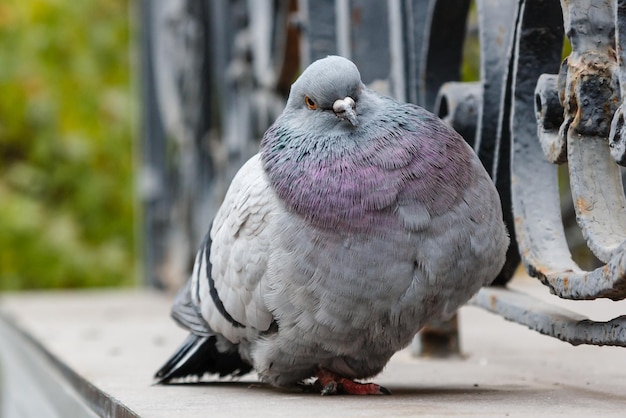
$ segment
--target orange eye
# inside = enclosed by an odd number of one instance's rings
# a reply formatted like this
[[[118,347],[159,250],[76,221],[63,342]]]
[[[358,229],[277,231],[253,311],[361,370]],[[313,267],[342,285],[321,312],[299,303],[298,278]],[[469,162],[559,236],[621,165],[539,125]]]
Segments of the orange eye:
[[[305,102],[307,106],[309,109],[313,110],[317,109],[317,105],[309,96],[305,96]]]

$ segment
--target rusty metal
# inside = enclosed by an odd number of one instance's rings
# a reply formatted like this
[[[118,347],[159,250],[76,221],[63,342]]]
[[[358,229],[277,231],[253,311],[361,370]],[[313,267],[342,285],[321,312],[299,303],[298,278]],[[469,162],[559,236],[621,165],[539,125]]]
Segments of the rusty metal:
[[[277,1],[214,0],[143,1],[148,36],[144,41],[148,51],[146,103],[145,179],[146,224],[148,272],[156,277],[171,269],[172,260],[189,260],[203,221],[210,220],[232,175],[257,146],[260,136],[283,106],[290,82],[301,68],[327,54],[342,54],[356,62],[366,83],[379,91],[423,106],[445,118],[473,146],[500,192],[504,217],[512,239],[504,269],[494,283],[506,287],[521,259],[527,271],[560,297],[569,299],[626,298],[626,205],[620,165],[626,165],[626,128],[622,102],[626,88],[626,0],[372,0],[301,0]],[[573,343],[624,345],[624,318],[597,324],[549,307],[504,289],[483,289],[474,302],[537,330]],[[459,80],[468,27],[477,34],[480,47],[480,81],[466,82]],[[601,266],[584,270],[575,260],[564,224],[573,224],[586,243],[584,251],[595,254]],[[155,57],[173,57],[165,48],[167,38],[179,40],[177,56],[188,56],[180,62],[158,61],[172,68],[156,69]],[[577,223],[563,217],[561,199],[570,192]],[[559,183],[557,165],[568,165],[569,187]],[[169,26],[154,18],[155,9],[167,5]],[[565,35],[571,46],[571,54],[562,61]],[[431,330],[448,328],[450,341],[455,335],[449,322]],[[173,103],[180,108],[168,115],[163,109]],[[176,271],[182,281],[185,262],[179,262]],[[493,295],[498,296],[495,307],[489,303]],[[168,282],[159,276],[153,282]],[[613,337],[599,338],[609,332]]]
[[[565,120],[561,129],[566,132],[572,196],[578,220],[590,248],[600,260],[607,262],[620,252],[619,248],[626,238],[626,202],[619,168],[611,158],[607,141],[611,120],[620,100],[618,87],[614,20],[615,16],[613,1],[577,2],[563,2],[566,33],[572,45],[572,51],[558,76],[565,78],[565,89],[561,92],[565,113]]]
[[[545,335],[551,336],[574,345],[586,344],[619,346],[626,347],[626,315],[604,322],[595,322],[582,315],[546,302],[541,301],[524,293],[500,288],[491,287],[483,289],[469,302],[501,316],[506,319],[526,326]]]
[[[563,2],[563,16],[558,5],[527,0],[520,23],[520,35],[517,42],[512,128],[515,150],[512,161],[514,208],[518,241],[527,270],[548,285],[553,293],[567,299],[592,299],[604,297],[616,300],[625,298],[624,255],[621,247],[625,237],[626,226],[623,219],[626,214],[623,189],[618,167],[610,158],[607,140],[612,113],[615,109],[616,82],[614,78],[615,61],[610,16],[613,11],[610,2]],[[560,163],[568,161],[572,197],[578,221],[589,246],[597,257],[608,264],[593,271],[584,271],[573,261],[562,226],[559,191],[555,163]],[[563,31],[567,34],[572,45],[572,54],[559,66]],[[534,102],[537,106],[535,114],[531,115],[528,107],[531,102],[530,83],[535,83]],[[538,126],[540,143],[535,132],[530,131],[529,126]],[[560,106],[554,99],[555,94],[560,98]],[[565,15],[564,28],[560,23]],[[541,42],[544,48],[536,47]]]
[[[618,76],[621,97],[625,97],[626,89],[626,7],[626,1],[620,0],[616,3],[615,36],[616,54],[617,64],[619,69]],[[624,113],[623,104],[620,104],[614,115],[611,125],[609,136],[609,144],[611,156],[620,166],[626,166],[626,131],[624,131]]]
[[[616,64],[613,34],[614,22],[613,1],[561,1],[562,9],[554,2],[526,0],[522,9],[514,57],[516,70],[512,90],[512,130],[514,152],[511,163],[512,171],[513,208],[517,238],[524,264],[530,274],[537,277],[560,297],[571,299],[593,299],[601,297],[619,300],[626,297],[626,256],[623,250],[626,209],[620,171],[609,155],[609,123],[618,104],[615,74]],[[598,258],[608,264],[591,271],[585,271],[574,262],[563,229],[556,164],[568,162],[571,192],[578,222],[589,247]],[[584,341],[590,344],[599,344],[597,340],[585,337],[581,328],[572,321],[563,324],[565,331],[555,336],[570,341]],[[567,34],[573,52],[559,65],[563,33]],[[601,334],[607,325],[585,321],[585,328]],[[620,330],[615,340],[604,344],[624,345],[626,338]],[[625,321],[616,319],[612,324],[619,330],[623,329]],[[537,319],[532,327],[538,330],[542,325]],[[536,111],[531,115],[529,105],[534,102]],[[518,322],[527,321],[521,316],[512,316]]]

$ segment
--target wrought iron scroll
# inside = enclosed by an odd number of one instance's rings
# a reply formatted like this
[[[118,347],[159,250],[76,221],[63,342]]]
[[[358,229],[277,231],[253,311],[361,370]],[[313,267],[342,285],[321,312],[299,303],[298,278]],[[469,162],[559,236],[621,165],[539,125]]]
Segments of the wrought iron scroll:
[[[619,167],[610,156],[609,137],[611,121],[620,101],[619,80],[620,72],[616,57],[615,28],[620,22],[615,1],[555,1],[527,0],[521,3],[513,59],[513,79],[511,89],[511,133],[513,148],[511,159],[511,183],[516,235],[523,263],[530,274],[537,277],[561,298],[574,299],[608,298],[618,300],[626,298],[626,254],[624,250],[626,204]],[[494,294],[497,290],[486,289],[475,299],[475,303],[539,331],[575,344],[626,345],[626,315],[605,323],[595,323],[570,312],[562,311],[555,313],[555,308],[535,303],[516,311],[520,298],[512,293]],[[578,223],[590,249],[605,265],[589,271],[584,270],[573,260],[563,227],[556,164],[568,163],[570,187]],[[564,32],[573,48],[571,54],[560,64]],[[533,318],[527,314],[532,310],[538,311]]]
[[[512,159],[514,210],[522,258],[529,272],[536,276],[556,294],[566,299],[592,299],[603,297],[618,300],[626,298],[626,255],[623,244],[626,237],[626,201],[619,167],[611,157],[608,138],[612,119],[620,100],[615,38],[616,7],[613,1],[562,1],[561,5],[545,2],[527,0],[520,23],[521,31],[516,50],[516,79],[513,89],[513,130],[515,151]],[[573,261],[561,226],[556,169],[551,163],[568,163],[571,192],[578,222],[590,249],[605,265],[591,271],[584,271]],[[560,20],[572,47],[572,52],[559,67],[562,34]],[[531,83],[535,83],[536,118],[527,109],[532,96],[528,90]],[[538,132],[529,132],[527,128],[536,124]],[[537,191],[543,194],[537,199]],[[547,74],[558,72],[556,76]]]

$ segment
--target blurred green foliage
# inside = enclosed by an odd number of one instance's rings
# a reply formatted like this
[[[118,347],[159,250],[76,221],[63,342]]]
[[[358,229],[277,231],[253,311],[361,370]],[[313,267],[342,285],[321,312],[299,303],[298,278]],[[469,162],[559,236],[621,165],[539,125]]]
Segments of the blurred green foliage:
[[[461,80],[465,82],[480,81],[480,49],[477,4],[473,1],[470,5],[468,16],[463,50],[463,54],[461,66]]]
[[[133,184],[132,106],[130,82],[130,38],[131,32],[128,0],[3,0],[0,4],[0,290],[17,289],[125,285],[134,283]]]

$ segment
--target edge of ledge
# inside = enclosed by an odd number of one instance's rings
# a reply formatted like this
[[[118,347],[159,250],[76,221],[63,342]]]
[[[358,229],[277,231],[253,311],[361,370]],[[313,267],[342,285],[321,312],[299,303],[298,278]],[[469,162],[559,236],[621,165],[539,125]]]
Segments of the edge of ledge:
[[[117,399],[106,393],[77,373],[51,353],[35,338],[17,324],[15,320],[5,313],[0,312],[0,371],[0,398],[4,407],[0,411],[10,417],[12,409],[11,402],[19,401],[20,388],[15,388],[15,385],[25,384],[38,391],[39,395],[29,396],[28,402],[22,402],[19,407],[34,410],[43,406],[34,405],[38,399],[62,413],[58,416],[75,416],[75,412],[88,416],[102,417],[139,418],[137,414]]]

